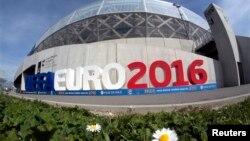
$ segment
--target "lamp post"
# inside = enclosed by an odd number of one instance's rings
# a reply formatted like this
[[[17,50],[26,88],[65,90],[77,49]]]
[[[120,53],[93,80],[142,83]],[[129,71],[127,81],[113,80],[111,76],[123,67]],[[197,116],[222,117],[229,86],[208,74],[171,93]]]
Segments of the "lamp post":
[[[183,15],[181,11],[180,10],[181,5],[177,4],[178,3],[173,3],[173,7],[174,5],[178,10],[179,13],[184,27],[187,35],[188,39],[190,39],[189,36],[188,30],[184,21]]]

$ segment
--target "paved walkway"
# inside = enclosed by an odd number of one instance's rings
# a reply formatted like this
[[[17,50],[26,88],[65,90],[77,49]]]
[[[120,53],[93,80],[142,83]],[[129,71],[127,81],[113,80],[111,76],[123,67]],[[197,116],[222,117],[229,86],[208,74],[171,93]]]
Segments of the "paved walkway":
[[[30,99],[33,100],[38,99],[45,102],[53,105],[68,106],[77,106],[92,110],[102,111],[121,112],[129,112],[133,111],[143,113],[150,111],[154,112],[155,111],[170,111],[175,109],[182,108],[188,106],[200,106],[219,107],[224,105],[238,102],[243,100],[247,97],[250,97],[250,84],[244,85],[237,87],[223,88],[215,90],[209,91],[196,92],[188,93],[170,94],[162,95],[152,95],[130,96],[64,96],[42,95],[19,94],[13,93],[9,94],[16,97],[22,97],[26,99]]]

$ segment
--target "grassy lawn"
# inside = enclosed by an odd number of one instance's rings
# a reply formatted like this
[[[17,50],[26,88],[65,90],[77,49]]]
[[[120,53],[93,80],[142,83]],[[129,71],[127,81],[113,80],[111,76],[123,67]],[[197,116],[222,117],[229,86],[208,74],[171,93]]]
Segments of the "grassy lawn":
[[[20,140],[39,140],[44,141],[48,140],[57,141],[85,140],[108,141],[125,141],[129,140],[136,141],[149,141],[153,139],[152,135],[156,130],[164,128],[169,128],[176,131],[177,134],[180,141],[200,141],[207,140],[207,136],[206,132],[208,124],[250,124],[250,98],[240,103],[229,106],[216,110],[200,108],[188,108],[173,112],[150,113],[143,115],[138,114],[126,115],[122,115],[113,117],[105,116],[97,116],[84,109],[74,108],[60,108],[51,106],[38,101],[33,102],[26,100],[14,98],[6,95],[0,94],[0,140],[7,140],[11,141]],[[100,124],[101,128],[100,132],[91,132],[86,129],[87,125],[96,124],[96,123]]]

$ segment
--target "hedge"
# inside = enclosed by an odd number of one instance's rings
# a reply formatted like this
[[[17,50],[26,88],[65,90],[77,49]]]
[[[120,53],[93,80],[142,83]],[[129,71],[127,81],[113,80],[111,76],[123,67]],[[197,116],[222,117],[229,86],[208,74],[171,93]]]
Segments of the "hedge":
[[[250,98],[240,103],[225,107],[215,110],[207,108],[187,108],[176,111],[170,112],[148,113],[144,115],[138,114],[130,114],[118,115],[113,117],[109,116],[101,116],[95,115],[85,109],[75,108],[56,107],[37,101],[32,101],[11,97],[6,95],[0,94],[0,140],[5,140],[10,141],[21,140],[44,141],[48,140],[57,141],[89,140],[104,141],[125,141],[129,140],[138,141],[149,141],[153,139],[152,135],[156,130],[164,128],[169,128],[176,131],[177,134],[180,141],[207,141],[207,136],[206,132],[208,124],[250,124]],[[95,124],[96,123],[100,124],[102,128],[100,132],[90,132],[85,129],[87,125]]]

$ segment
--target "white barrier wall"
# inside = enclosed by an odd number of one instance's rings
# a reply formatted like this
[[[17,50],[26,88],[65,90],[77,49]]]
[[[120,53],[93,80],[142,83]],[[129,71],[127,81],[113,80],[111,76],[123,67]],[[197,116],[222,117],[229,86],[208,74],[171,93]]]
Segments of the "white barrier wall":
[[[201,68],[205,69],[208,75],[207,83],[217,83],[219,87],[223,87],[223,81],[221,67],[220,63],[218,61],[186,51],[181,50],[184,46],[180,47],[179,39],[169,41],[170,44],[165,43],[166,40],[162,40],[162,43],[155,41],[158,39],[154,39],[146,40],[145,38],[136,40],[135,39],[127,40],[114,40],[88,44],[82,44],[62,46],[49,49],[39,52],[25,59],[21,70],[25,71],[28,67],[41,61],[44,62],[40,72],[47,72],[51,71],[54,72],[58,70],[63,69],[69,68],[74,69],[79,66],[96,65],[102,68],[110,63],[116,62],[122,65],[126,70],[126,80],[128,81],[139,70],[129,71],[127,65],[133,62],[139,61],[145,63],[147,67],[147,71],[143,78],[140,79],[136,82],[140,83],[145,82],[150,85],[147,87],[154,87],[149,80],[149,70],[150,66],[153,62],[157,60],[161,60],[167,62],[170,66],[173,61],[179,60],[183,61],[184,76],[185,80],[189,80],[187,74],[188,66],[196,59],[202,59],[204,63]],[[163,79],[163,72],[161,69],[157,69],[156,72],[157,80],[162,81]],[[171,68],[171,73],[172,77],[171,82],[169,86],[172,86],[172,82],[176,82],[176,72],[174,68]],[[116,82],[116,72],[112,71],[110,76],[112,82]],[[182,41],[182,44],[186,42],[188,51],[192,45],[191,41]],[[171,44],[174,46],[172,48]],[[175,47],[177,49],[172,49]],[[126,88],[126,85],[123,87]]]

